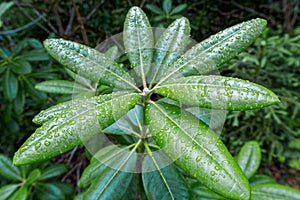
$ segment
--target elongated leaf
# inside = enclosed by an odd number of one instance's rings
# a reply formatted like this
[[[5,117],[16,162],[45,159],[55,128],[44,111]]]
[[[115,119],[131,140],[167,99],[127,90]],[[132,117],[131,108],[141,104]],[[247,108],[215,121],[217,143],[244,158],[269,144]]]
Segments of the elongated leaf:
[[[118,87],[116,88],[132,89],[136,87],[132,78],[121,68],[114,62],[103,54],[94,49],[88,47],[74,42],[68,41],[61,39],[48,39],[44,41],[44,46],[51,56],[63,65],[82,76],[96,82],[100,81],[101,82],[108,85]]]
[[[18,74],[26,74],[31,73],[32,69],[32,68],[31,64],[27,61],[23,59],[16,59],[18,60],[13,60],[12,62],[13,68],[12,66],[12,71],[13,71]]]
[[[182,175],[178,171],[173,164],[170,165],[161,169],[159,167],[157,163],[164,162],[163,158],[159,157],[151,156],[146,156],[142,164],[142,168],[143,172],[142,175],[144,188],[147,195],[148,199],[163,199],[167,200],[172,199],[170,200],[177,199],[188,199],[188,189],[184,179]]]
[[[67,197],[73,196],[74,192],[74,186],[70,183],[63,182],[57,181],[53,181],[49,182],[53,185],[54,185],[59,188],[60,188],[60,189],[64,194]]]
[[[167,13],[169,13],[171,11],[172,7],[172,1],[170,0],[163,0],[163,10]]]
[[[13,6],[14,2],[12,1],[10,2],[2,2],[0,5],[0,27],[2,27],[3,21],[1,19],[3,14],[12,6]]]
[[[87,87],[91,87],[91,82],[90,80],[83,77],[75,73],[67,68],[65,68],[65,69],[68,74],[69,75],[74,79],[76,83],[78,83]]]
[[[99,166],[102,167],[101,174],[96,177],[93,181],[87,192],[85,193],[86,199],[100,200],[101,199],[122,199],[126,191],[132,180],[134,173],[128,173],[128,171],[134,170],[136,166],[137,156],[135,152],[135,148],[130,151],[122,151],[117,155],[113,158],[108,161],[104,162],[104,165]]]
[[[67,171],[67,167],[63,164],[56,164],[58,165],[53,165],[49,167],[44,170],[39,178],[39,180],[46,180],[60,175],[66,172]]]
[[[0,154],[0,175],[10,180],[19,181],[23,180],[22,179],[21,173],[19,169],[19,168],[16,167],[12,165],[12,161],[4,155]]]
[[[25,52],[22,56],[22,58],[28,61],[38,61],[49,60],[49,56],[48,55],[43,48],[38,48],[40,49],[36,49],[29,51]]]
[[[185,77],[166,83],[163,85],[158,87],[155,91],[157,93],[167,97],[181,102],[188,105],[216,109],[239,110],[248,110],[260,108],[274,104],[279,102],[278,97],[271,91],[259,85],[244,80],[233,78],[210,75],[208,76],[195,76]]]
[[[241,149],[239,153],[237,158],[237,162],[245,175],[248,179],[252,177],[256,172],[258,169],[260,165],[261,159],[261,150],[258,143],[255,141],[250,141],[252,142],[247,142]]]
[[[197,199],[202,200],[202,198],[208,199],[212,199],[219,200],[225,199],[224,197],[210,190],[209,189],[198,182],[191,184],[191,189],[193,193],[193,195],[192,199],[195,200]]]
[[[38,185],[36,194],[39,199],[41,200],[45,199],[50,200],[64,200],[66,199],[63,192],[62,191],[59,187],[53,184],[49,183],[39,183]]]
[[[271,200],[269,199],[276,200],[296,200],[300,199],[300,191],[289,187],[277,184],[267,183],[269,184],[261,184],[255,185],[251,187],[251,200]]]
[[[25,104],[25,95],[23,90],[18,90],[17,96],[15,100],[14,101],[14,109],[17,114],[21,114],[23,112]]]
[[[132,7],[128,12],[124,23],[124,27],[123,36],[124,44],[127,54],[129,60],[137,75],[143,79],[145,79],[145,75],[147,74],[150,69],[152,61],[153,53],[154,39],[151,26],[147,17],[145,13],[138,7]]]
[[[191,114],[175,106],[163,103],[152,103],[146,106],[146,119],[149,126],[150,132],[153,136],[156,142],[172,159],[176,160],[176,163],[188,173],[198,179],[200,183],[206,186],[210,189],[230,199],[249,199],[250,192],[248,180],[246,179],[241,170],[217,135],[213,132],[203,123]]]
[[[163,15],[162,16],[166,14],[160,9],[160,8],[155,5],[149,4],[148,3],[145,7],[152,12],[159,15]]]
[[[251,186],[259,184],[271,183],[274,184],[277,182],[274,179],[266,175],[257,174],[257,175],[252,176],[249,180],[249,182]]]
[[[169,70],[165,73],[165,77],[161,82],[171,77],[176,78],[182,76],[200,74],[205,74],[215,69],[228,61],[234,57],[242,51],[252,43],[262,32],[266,26],[266,20],[257,18],[259,19],[253,19],[236,25],[226,29],[210,37],[196,45],[179,58],[174,64],[170,66]]]
[[[22,186],[9,197],[8,200],[26,200],[28,195],[28,189],[26,185],[24,185]]]
[[[168,27],[163,33],[160,37],[155,45],[155,64],[151,71],[148,75],[151,83],[155,82],[155,83],[159,81],[167,70],[167,66],[177,60],[181,56],[185,49],[189,38],[190,33],[190,29],[189,22],[187,18],[182,17],[182,18],[176,20],[170,25]]]
[[[29,92],[31,98],[40,103],[41,103],[47,99],[47,97],[46,93],[45,93],[41,91],[36,90],[34,87],[34,85],[37,83],[32,79],[28,79],[27,77],[23,77],[25,88],[26,86],[26,91]]]
[[[15,99],[18,91],[18,81],[14,74],[8,69],[5,71],[4,78],[3,93],[5,98],[9,101],[11,101]]]
[[[35,170],[31,171],[27,179],[26,180],[26,185],[28,186],[35,182],[37,180],[38,180],[41,174],[41,173],[40,169],[33,169]]]
[[[112,60],[113,60],[117,59],[120,55],[120,53],[117,46],[112,46],[112,47],[108,49],[105,53],[105,55],[111,59]]]
[[[84,103],[76,104],[45,123],[39,128],[30,137],[15,154],[14,159],[14,164],[25,164],[39,161],[51,158],[67,151],[87,140],[98,133],[102,130],[110,125],[125,114],[140,100],[140,95],[136,93],[122,92],[117,92],[107,95],[102,95],[97,97],[87,98]]]
[[[18,184],[8,184],[10,185],[5,185],[1,187],[0,188],[0,200],[4,200],[8,198],[19,186]]]
[[[188,6],[187,4],[181,4],[177,6],[171,11],[170,15],[178,14],[179,13],[185,10]]]
[[[46,81],[39,83],[35,86],[35,89],[50,93],[65,94],[81,93],[85,92],[89,92],[90,90],[87,88],[74,82],[65,80],[49,80],[51,81]]]

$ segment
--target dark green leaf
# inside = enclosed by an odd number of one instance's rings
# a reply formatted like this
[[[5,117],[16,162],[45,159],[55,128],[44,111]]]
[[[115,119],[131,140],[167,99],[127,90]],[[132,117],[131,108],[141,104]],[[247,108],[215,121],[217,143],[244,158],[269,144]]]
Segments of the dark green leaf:
[[[172,0],[163,0],[163,10],[167,13],[169,13],[171,11],[172,7]]]
[[[26,91],[30,94],[31,98],[35,100],[36,102],[40,103],[44,102],[47,98],[47,97],[46,93],[39,91],[34,88],[35,82],[33,79],[29,79],[25,77],[23,77],[25,88],[26,86]]]
[[[116,92],[111,94],[88,98],[83,103],[75,104],[61,113],[57,116],[46,122],[32,134],[29,138],[15,154],[14,159],[14,164],[25,164],[48,159],[63,153],[73,148],[97,134],[102,130],[109,126],[125,114],[141,99],[140,95],[136,93],[122,92]]]
[[[160,8],[155,5],[149,4],[148,3],[145,7],[152,12],[159,15],[165,15],[165,14]]]
[[[35,170],[31,171],[27,179],[26,180],[26,185],[28,186],[35,182],[37,180],[38,180],[41,175],[41,171],[38,169],[33,169]]]
[[[5,185],[1,187],[0,188],[0,200],[4,200],[8,198],[19,186],[18,184],[7,184],[9,185]]]
[[[131,89],[136,88],[133,80],[118,64],[114,62],[103,54],[94,49],[88,47],[74,42],[68,41],[61,39],[48,39],[44,41],[44,45],[46,49],[50,54],[55,59],[63,65],[80,75],[93,81],[97,82],[99,81],[105,84],[119,88]]]
[[[193,197],[192,198],[193,200],[198,199],[202,200],[202,198],[213,199],[221,200],[226,198],[210,190],[209,189],[198,182],[196,182],[191,185],[191,189],[193,193]]]
[[[5,156],[1,154],[0,155],[0,175],[8,179],[8,180],[21,181],[22,179],[20,170],[17,167],[13,166],[11,160]]]
[[[239,153],[237,158],[237,162],[245,175],[248,179],[252,177],[256,172],[258,169],[260,165],[261,159],[261,150],[258,143],[255,141],[249,141],[251,142],[247,142],[241,149]]]
[[[167,70],[168,66],[178,59],[179,57],[184,51],[188,42],[190,33],[189,20],[183,17],[176,20],[170,25],[168,27],[163,33],[158,40],[155,45],[155,64],[151,71],[149,75],[150,85],[154,82],[155,83],[159,81]]]
[[[18,74],[26,74],[31,73],[32,69],[32,68],[31,64],[27,61],[23,59],[16,59],[18,60],[13,60],[11,64],[12,64],[12,71]]]
[[[261,175],[260,174],[252,176],[249,180],[251,186],[259,184],[272,183],[276,183],[276,181],[272,178],[268,176],[264,175]]]
[[[65,198],[64,194],[60,188],[53,184],[49,183],[39,183],[36,190],[37,190],[36,194],[39,200],[65,200]]]
[[[64,194],[67,197],[73,196],[74,192],[74,186],[70,183],[56,181],[54,182],[48,182],[53,185],[54,185],[59,188],[60,188],[60,189]]]
[[[43,46],[41,42],[33,38],[31,38],[28,40],[28,44],[32,47],[38,49],[39,48],[43,48]]]
[[[163,103],[152,103],[146,106],[146,121],[149,126],[150,132],[153,136],[156,142],[172,159],[176,160],[176,163],[189,174],[200,180],[198,181],[210,189],[230,199],[249,199],[250,194],[250,190],[248,181],[241,170],[217,135],[213,132],[203,123],[191,114],[175,106]]]
[[[9,197],[8,200],[26,200],[28,195],[28,189],[26,185],[24,185],[22,186]]]
[[[42,171],[42,173],[40,177],[39,176],[39,180],[43,180],[41,181],[48,179],[58,176],[66,172],[67,171],[67,167],[63,164],[55,164],[57,165],[53,165],[49,167]]]
[[[3,89],[4,97],[9,101],[11,101],[15,99],[18,91],[18,81],[14,74],[8,69],[5,71],[4,78],[4,82]]]
[[[33,49],[35,50],[28,51],[22,55],[22,58],[28,61],[40,61],[49,60],[49,56],[47,54],[44,49]]]
[[[289,187],[277,184],[267,183],[265,184],[261,184],[255,185],[251,187],[251,200],[295,200],[299,200],[300,198],[300,191]]]
[[[145,76],[149,71],[151,67],[152,62],[154,39],[151,26],[147,17],[145,13],[138,7],[132,7],[128,12],[124,23],[124,27],[123,36],[124,44],[127,54],[129,60],[137,75],[143,79],[143,83],[146,84]]]
[[[183,77],[169,82],[155,88],[159,88],[154,91],[164,96],[181,102],[188,105],[216,109],[239,110],[247,110],[260,108],[274,104],[279,102],[278,97],[271,91],[259,85],[241,79],[210,75],[209,75],[207,76],[195,76]]]
[[[21,115],[19,114],[23,113],[25,102],[25,95],[23,90],[18,90],[18,93],[16,99],[14,101],[14,109],[16,113],[16,114]]]
[[[185,10],[188,6],[187,4],[181,4],[177,6],[171,11],[170,15],[178,14],[179,13]]]
[[[200,74],[205,74],[215,69],[228,61],[237,55],[252,43],[262,32],[266,26],[266,20],[260,19],[254,19],[236,25],[226,29],[208,38],[200,43],[196,45],[179,58],[169,69],[165,74],[165,76],[160,82],[160,83],[166,80],[171,77],[175,79],[182,76]]]
[[[173,163],[161,169],[159,165],[167,160],[158,154],[153,155],[150,151],[150,155],[144,158],[142,165],[142,175],[144,188],[147,195],[148,199],[163,199],[167,200],[172,199],[170,200],[177,199],[188,199],[188,190],[187,185],[183,177],[176,168]]]
[[[35,87],[35,89],[46,92],[50,93],[65,94],[70,94],[87,92],[91,91],[87,88],[74,82],[65,80],[48,80],[50,81],[45,81],[37,84]]]

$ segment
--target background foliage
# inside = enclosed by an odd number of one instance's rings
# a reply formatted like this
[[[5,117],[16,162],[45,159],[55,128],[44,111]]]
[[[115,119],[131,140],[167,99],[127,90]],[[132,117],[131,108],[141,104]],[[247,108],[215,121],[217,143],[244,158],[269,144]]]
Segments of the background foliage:
[[[197,0],[151,1],[119,0],[115,1],[93,0],[86,1],[80,0],[66,1],[30,0],[26,1],[14,0],[10,8],[1,15],[2,25],[0,29],[0,113],[0,152],[11,157],[15,151],[36,128],[31,121],[34,115],[41,110],[72,97],[70,95],[54,94],[47,94],[33,88],[36,83],[46,80],[62,79],[72,81],[72,77],[45,53],[40,42],[47,38],[60,37],[92,46],[95,46],[107,38],[122,31],[124,19],[129,8],[134,5],[141,6],[149,17],[151,23],[156,26],[165,27],[181,15],[189,19],[192,27],[191,34],[196,41],[200,41],[222,29],[246,20],[258,17],[267,19],[269,28],[254,44],[225,67],[226,71],[221,71],[222,75],[228,75],[245,79],[256,82],[276,92],[280,98],[281,104],[260,110],[243,112],[229,112],[227,121],[223,130],[223,139],[236,156],[243,144],[250,139],[258,141],[262,149],[262,163],[260,170],[268,173],[280,182],[284,183],[299,189],[300,151],[300,119],[299,115],[300,81],[300,62],[298,58],[300,53],[299,0],[283,1],[268,0],[262,1],[219,1]],[[71,167],[72,171],[67,172],[63,179],[71,182],[75,186],[81,172],[88,162],[82,148],[79,147],[59,158],[53,159],[51,163],[64,162]],[[8,182],[1,177],[1,185]],[[56,179],[62,180],[62,177]]]

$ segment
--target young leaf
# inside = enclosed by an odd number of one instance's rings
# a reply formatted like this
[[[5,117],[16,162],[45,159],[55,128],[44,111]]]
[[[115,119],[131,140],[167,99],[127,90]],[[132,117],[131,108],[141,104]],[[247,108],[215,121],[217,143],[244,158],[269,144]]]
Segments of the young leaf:
[[[41,173],[40,169],[33,169],[35,170],[31,171],[27,179],[26,178],[26,183],[24,183],[28,186],[35,182],[37,180],[38,180],[41,174]]]
[[[167,66],[177,60],[184,51],[186,47],[189,37],[190,33],[190,29],[189,22],[187,18],[182,17],[182,18],[176,20],[170,25],[168,27],[163,33],[158,40],[155,45],[155,64],[152,68],[149,74],[150,86],[153,82],[155,83],[160,80],[167,69]]]
[[[176,163],[189,174],[200,180],[198,181],[210,189],[230,199],[234,199],[238,200],[245,199],[249,199],[250,194],[250,190],[248,181],[241,170],[217,135],[213,132],[203,123],[191,114],[175,106],[163,103],[158,103],[152,102],[148,104],[146,110],[146,121],[149,126],[150,133],[152,134],[156,142],[172,159],[176,160]]]
[[[171,77],[175,79],[176,78],[182,76],[201,74],[205,74],[215,69],[230,60],[237,55],[252,43],[262,32],[266,26],[266,20],[257,18],[259,19],[253,19],[236,25],[226,29],[210,37],[196,45],[179,58],[170,68],[166,71],[165,76],[160,82],[161,83]]]
[[[17,184],[7,184],[9,185],[5,185],[1,187],[0,188],[0,200],[5,200],[20,186]]]
[[[91,92],[92,91],[87,88],[74,82],[65,80],[48,80],[50,81],[45,81],[37,84],[35,87],[35,89],[46,92],[50,93],[65,94],[70,94],[87,92]]]
[[[256,172],[258,169],[260,165],[261,157],[261,150],[258,143],[255,141],[249,141],[251,142],[247,142],[241,149],[239,153],[237,158],[237,162],[245,175],[248,179],[252,177]]]
[[[143,85],[146,85],[145,75],[147,74],[150,69],[152,61],[154,41],[154,39],[150,23],[145,13],[138,7],[132,7],[128,12],[124,23],[124,27],[123,36],[124,44],[127,54],[129,60],[137,75],[143,79]]]
[[[18,81],[14,74],[8,69],[5,71],[4,78],[3,93],[5,98],[9,101],[11,101],[15,99],[18,91]]]
[[[52,57],[66,67],[80,75],[91,80],[96,82],[100,81],[102,83],[119,88],[127,89],[131,89],[136,88],[135,84],[133,80],[128,73],[125,72],[118,64],[114,62],[103,54],[94,49],[88,47],[74,42],[68,41],[61,39],[48,39],[44,41],[44,45],[46,49]]]
[[[15,154],[14,159],[14,164],[16,165],[36,162],[54,157],[67,151],[87,140],[109,126],[125,114],[140,100],[140,95],[136,93],[122,92],[117,92],[112,94],[97,96],[98,97],[86,98],[85,102],[78,105],[74,105],[64,111],[55,117],[45,123],[33,133]]]
[[[271,200],[269,199],[276,200],[296,200],[300,199],[300,191],[293,188],[288,187],[283,185],[268,183],[264,184],[261,184],[255,185],[251,187],[251,200]]]
[[[164,96],[181,102],[188,105],[216,109],[239,110],[248,110],[260,108],[274,104],[279,102],[278,97],[271,91],[259,85],[241,79],[210,75],[209,75],[207,76],[195,76],[183,77],[163,84],[163,85],[156,87],[155,92]]]
[[[13,166],[11,160],[5,156],[1,154],[0,155],[0,175],[9,180],[19,181],[23,180],[22,179],[21,173],[18,167]]]
[[[147,195],[148,199],[188,199],[188,189],[184,179],[182,175],[178,171],[173,164],[170,165],[161,169],[158,165],[158,163],[164,162],[164,158],[158,156],[154,156],[150,151],[150,155],[144,158],[142,165],[142,171],[143,171],[142,175],[144,188]]]
[[[172,7],[172,0],[163,0],[163,10],[167,13],[169,13],[171,11]]]

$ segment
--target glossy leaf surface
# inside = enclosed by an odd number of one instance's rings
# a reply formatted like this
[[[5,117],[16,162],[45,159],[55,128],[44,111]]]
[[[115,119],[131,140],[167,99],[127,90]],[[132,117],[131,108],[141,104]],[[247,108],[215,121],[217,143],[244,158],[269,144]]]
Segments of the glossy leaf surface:
[[[101,82],[108,85],[118,87],[116,88],[132,89],[135,87],[134,82],[130,76],[117,64],[109,58],[103,54],[91,48],[74,42],[68,41],[61,39],[47,39],[44,43],[45,48],[49,52],[51,56],[63,65],[82,76],[96,82],[100,81]]]
[[[279,102],[278,97],[271,91],[257,84],[235,78],[210,75],[208,76],[195,76],[183,77],[173,81],[164,84],[158,87],[155,92],[164,96],[181,102],[188,105],[216,109],[239,110],[247,110],[260,108],[274,104]]]
[[[191,114],[175,106],[163,103],[155,103],[153,102],[147,106],[146,113],[146,119],[149,126],[150,132],[153,136],[156,142],[172,159],[176,160],[176,163],[188,173],[196,178],[204,185],[210,189],[228,198],[235,199],[249,199],[250,191],[248,181],[224,145],[219,139],[217,135],[213,132],[203,123]]]
[[[42,91],[49,93],[66,94],[71,94],[78,93],[87,92],[91,91],[87,88],[74,82],[65,80],[49,80],[51,81],[46,81],[39,83],[35,86],[36,89]]]
[[[4,200],[8,198],[19,186],[18,184],[7,184],[9,185],[5,185],[1,187],[0,188],[0,200]]]
[[[251,200],[271,200],[269,199],[276,200],[296,200],[300,199],[300,191],[286,186],[277,184],[273,184],[269,183],[270,184],[259,184],[251,187]]]
[[[158,163],[164,162],[163,158],[156,156],[146,156],[143,161],[142,166],[142,171],[143,171],[142,175],[144,188],[147,195],[148,199],[163,199],[167,200],[182,199],[188,199],[188,188],[183,177],[176,168],[173,163],[161,169],[159,168]]]
[[[258,169],[260,165],[261,159],[261,150],[259,146],[258,142],[254,141],[249,141],[251,142],[247,142],[241,149],[239,153],[237,158],[237,162],[245,175],[248,179],[252,177],[256,172]]]
[[[132,7],[128,12],[125,20],[124,25],[123,37],[125,49],[127,53],[128,58],[137,75],[143,79],[145,79],[145,75],[149,72],[151,65],[152,61],[153,53],[154,40],[151,26],[147,17],[145,13],[138,7]]]
[[[51,158],[71,149],[92,137],[121,117],[125,114],[140,100],[140,96],[136,93],[122,92],[117,92],[107,95],[102,95],[97,97],[87,98],[85,102],[80,104],[75,104],[58,115],[45,123],[39,128],[29,138],[15,154],[14,159],[14,164],[23,164],[35,162]]]
[[[26,200],[28,195],[28,187],[26,185],[22,185],[19,189],[14,192],[8,199],[9,200]]]
[[[182,18],[176,20],[171,24],[169,26],[163,33],[158,40],[155,45],[155,56],[154,65],[152,69],[151,73],[149,73],[149,79],[151,83],[155,83],[159,81],[163,76],[166,70],[167,70],[167,66],[171,64],[175,61],[181,56],[185,49],[188,41],[189,40],[190,30],[189,22],[187,18],[182,17]]]
[[[242,51],[252,43],[262,32],[266,26],[266,20],[257,18],[259,19],[253,19],[236,25],[226,29],[216,34],[211,36],[205,40],[196,45],[179,58],[170,68],[166,71],[165,76],[161,82],[171,77],[173,78],[177,78],[181,76],[200,74],[205,74],[215,69],[220,66],[234,57]]]

